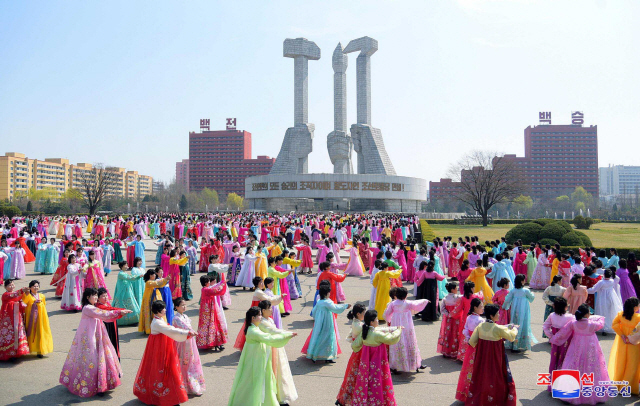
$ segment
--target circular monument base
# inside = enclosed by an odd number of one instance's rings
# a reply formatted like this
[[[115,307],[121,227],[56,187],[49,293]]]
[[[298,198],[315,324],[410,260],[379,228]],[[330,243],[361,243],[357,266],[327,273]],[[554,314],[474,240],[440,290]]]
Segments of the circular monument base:
[[[345,174],[295,174],[291,175],[265,175],[252,177],[245,179],[245,208],[250,210],[279,211],[374,211],[416,213],[421,211],[421,204],[426,198],[427,183],[424,179],[400,176]]]

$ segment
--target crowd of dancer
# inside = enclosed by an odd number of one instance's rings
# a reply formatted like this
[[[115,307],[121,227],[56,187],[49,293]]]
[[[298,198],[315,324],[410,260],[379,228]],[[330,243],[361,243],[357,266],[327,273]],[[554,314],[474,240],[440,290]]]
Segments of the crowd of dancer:
[[[315,273],[316,292],[311,316],[315,323],[301,351],[311,362],[333,363],[341,352],[338,317],[349,308],[351,356],[335,403],[339,405],[395,404],[392,374],[417,373],[424,369],[413,322],[439,323],[438,354],[462,365],[454,398],[468,404],[516,404],[516,388],[505,351],[525,352],[538,342],[531,327],[532,290],[541,290],[545,309],[542,337],[551,343],[549,370],[570,369],[593,372],[595,381],[628,381],[630,393],[638,394],[640,377],[640,336],[635,329],[640,320],[638,264],[633,253],[621,260],[614,249],[600,252],[591,247],[571,252],[561,247],[500,240],[480,243],[476,237],[443,238],[422,242],[418,217],[394,215],[232,213],[228,214],[142,214],[126,217],[0,218],[0,267],[5,288],[0,313],[0,361],[33,353],[41,357],[53,350],[53,341],[39,280],[29,281],[29,287],[17,291],[13,280],[26,278],[25,263],[35,262],[34,272],[50,276],[62,310],[83,313],[59,381],[77,396],[88,397],[119,387],[121,374],[118,326],[138,325],[138,332],[150,335],[134,382],[134,393],[143,403],[169,405],[186,402],[189,395],[202,395],[206,389],[198,350],[224,351],[229,339],[225,310],[231,305],[230,290],[250,291],[244,323],[232,346],[241,353],[228,405],[279,405],[293,403],[298,397],[284,347],[297,333],[284,330],[283,319],[292,312],[294,301],[302,295],[299,278]],[[368,275],[371,286],[370,302],[349,303],[342,284],[348,276]],[[202,289],[197,329],[185,313],[187,301],[194,299],[190,277],[197,274]],[[595,334],[616,334],[608,365]],[[113,295],[104,282],[115,265],[119,269]],[[605,402],[606,396],[573,399],[574,404]],[[146,245],[157,247],[154,264],[146,264]],[[413,284],[411,301],[406,283]]]

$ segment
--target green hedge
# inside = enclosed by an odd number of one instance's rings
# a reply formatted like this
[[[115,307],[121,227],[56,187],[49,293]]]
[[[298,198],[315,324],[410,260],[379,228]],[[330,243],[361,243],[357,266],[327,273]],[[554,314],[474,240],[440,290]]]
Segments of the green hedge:
[[[427,241],[432,241],[436,238],[435,234],[433,230],[427,221],[421,218],[420,222],[420,226],[422,234],[422,243],[424,243]]]

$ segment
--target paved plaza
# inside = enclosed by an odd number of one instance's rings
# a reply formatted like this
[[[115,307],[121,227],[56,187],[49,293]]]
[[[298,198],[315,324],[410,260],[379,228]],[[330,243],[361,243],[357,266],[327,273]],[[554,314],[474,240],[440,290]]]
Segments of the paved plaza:
[[[148,337],[138,332],[136,326],[120,327],[121,361],[124,375],[121,386],[101,396],[85,399],[73,395],[64,387],[58,384],[59,375],[80,319],[80,314],[60,310],[60,299],[53,298],[54,288],[48,285],[52,276],[34,275],[32,263],[27,268],[27,278],[16,282],[17,287],[25,287],[31,279],[40,279],[42,290],[47,299],[47,307],[54,340],[54,352],[41,359],[31,355],[12,362],[0,362],[0,404],[9,405],[107,404],[112,405],[142,405],[132,393],[133,383]],[[294,405],[333,405],[340,386],[351,351],[344,338],[350,332],[346,312],[338,317],[343,352],[335,364],[313,363],[302,356],[300,351],[313,325],[310,313],[315,291],[315,276],[300,276],[304,296],[293,302],[293,314],[283,319],[284,328],[299,333],[286,347],[299,398]],[[440,323],[432,324],[416,321],[415,326],[423,361],[427,368],[421,373],[407,373],[393,377],[397,405],[442,405],[459,404],[454,398],[461,363],[445,359],[435,352]],[[232,346],[251,301],[251,293],[240,288],[231,288],[232,306],[225,312],[229,328],[229,342],[223,352],[200,351],[207,389],[203,396],[190,398],[188,405],[226,405],[240,355]],[[537,373],[547,372],[550,346],[541,337],[543,306],[540,292],[535,292],[535,300],[532,305],[533,330],[540,343],[523,354],[509,354],[511,368],[516,385],[519,403],[526,405],[563,404],[552,398],[544,388],[536,386]],[[369,276],[356,277],[348,276],[343,286],[349,303],[368,300],[370,293]],[[200,290],[198,274],[190,280],[195,298],[189,302],[187,312],[195,329],[198,322]],[[599,337],[604,352],[607,359],[613,342],[613,336]],[[637,397],[611,399],[606,403],[614,405],[629,404],[637,401]],[[109,289],[113,292],[117,278],[117,271],[113,271],[106,279]],[[153,264],[156,250],[147,249],[146,264]],[[146,246],[156,248],[148,239]]]

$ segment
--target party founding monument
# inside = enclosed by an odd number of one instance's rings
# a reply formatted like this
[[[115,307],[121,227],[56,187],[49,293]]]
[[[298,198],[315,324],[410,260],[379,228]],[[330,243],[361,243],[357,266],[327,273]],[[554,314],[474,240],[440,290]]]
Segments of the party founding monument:
[[[327,137],[327,147],[334,169],[333,173],[308,174],[308,158],[313,149],[314,124],[308,122],[308,60],[320,60],[321,55],[320,48],[313,42],[303,38],[289,39],[284,40],[283,55],[294,59],[294,126],[287,129],[280,151],[269,175],[250,177],[245,180],[246,207],[253,210],[286,211],[350,210],[355,211],[420,212],[421,204],[426,198],[426,180],[417,178],[398,176],[386,151],[381,131],[371,125],[371,57],[378,49],[378,42],[370,37],[363,37],[351,41],[345,48],[339,43],[333,53],[332,62],[334,73],[334,129]],[[349,53],[360,51],[356,61],[357,103],[357,123],[347,127],[346,80]],[[353,168],[352,151],[356,152],[357,162],[355,174]]]

